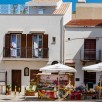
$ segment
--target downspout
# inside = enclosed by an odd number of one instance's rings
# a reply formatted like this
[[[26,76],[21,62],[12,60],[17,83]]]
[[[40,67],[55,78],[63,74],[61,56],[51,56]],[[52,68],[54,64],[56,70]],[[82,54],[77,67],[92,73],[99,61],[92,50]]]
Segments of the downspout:
[[[63,22],[63,18],[62,16],[60,23],[60,63],[64,64],[64,29]]]

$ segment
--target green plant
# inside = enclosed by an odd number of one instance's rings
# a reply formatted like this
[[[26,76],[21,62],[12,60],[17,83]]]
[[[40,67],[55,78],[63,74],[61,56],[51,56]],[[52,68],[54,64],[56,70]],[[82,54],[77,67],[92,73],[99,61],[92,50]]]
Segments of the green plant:
[[[7,83],[6,88],[8,88],[8,90],[12,87],[8,84]]]
[[[33,85],[31,85],[28,87],[30,88],[25,91],[27,92],[34,92]]]

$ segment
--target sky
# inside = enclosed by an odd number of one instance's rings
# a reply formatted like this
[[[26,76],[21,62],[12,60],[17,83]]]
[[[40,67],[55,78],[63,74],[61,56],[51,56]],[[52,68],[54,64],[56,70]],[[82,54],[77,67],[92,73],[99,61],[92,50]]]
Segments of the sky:
[[[29,0],[0,0],[0,4],[23,4],[28,1],[31,1]],[[77,0],[64,0],[62,1],[68,2],[72,2],[73,6],[73,11],[75,11],[75,6],[77,2]],[[93,2],[94,4],[94,2],[97,3],[102,3],[102,0],[85,0],[89,3]]]

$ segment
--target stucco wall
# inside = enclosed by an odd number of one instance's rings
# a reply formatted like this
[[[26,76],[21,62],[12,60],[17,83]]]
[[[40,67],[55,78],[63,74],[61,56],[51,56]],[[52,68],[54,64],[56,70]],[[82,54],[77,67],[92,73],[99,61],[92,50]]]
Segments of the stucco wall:
[[[96,3],[77,3],[76,6],[76,12],[77,13],[73,14],[73,19],[102,19],[102,4]]]
[[[24,68],[27,67],[29,68],[29,70],[33,69],[31,70],[40,70],[38,69],[44,66],[46,66],[47,62],[39,61],[2,61],[0,65],[0,67],[5,68],[3,69],[7,70],[7,84],[10,84],[12,88],[12,70],[21,70],[21,94],[24,94],[24,90],[25,86],[29,85],[30,83],[30,71],[29,72],[29,76],[24,76]]]
[[[16,31],[23,30],[23,34],[29,34],[31,30],[36,31],[43,31],[41,30],[45,31],[45,34],[48,34],[48,39],[49,55],[49,61],[58,60],[59,62],[60,58],[60,36],[61,32],[60,30],[61,26],[61,22],[60,21],[62,17],[60,16],[49,16],[51,15],[47,16],[43,15],[42,16],[32,15],[0,15],[0,39],[1,37],[0,44],[0,57],[2,60],[3,51],[3,47],[5,43],[4,37],[5,39],[5,34],[9,32],[7,31]],[[52,44],[52,37],[56,37],[56,44]]]
[[[96,39],[96,48],[97,50],[101,50],[101,54],[102,52],[102,29],[100,28],[94,28],[90,27],[90,28],[85,27],[87,28],[83,27],[85,28],[81,27],[83,28],[78,27],[80,28],[74,27],[76,28],[66,28],[65,35],[65,59],[70,59],[75,61],[75,68],[77,69],[77,73],[75,75],[76,78],[80,78],[80,81],[79,82],[75,82],[77,87],[79,85],[82,83],[83,83],[83,79],[84,77],[82,69],[83,66],[80,58],[83,54],[84,56],[84,53],[81,54],[81,56],[80,56],[81,50],[84,50],[84,39],[87,38],[92,39]],[[96,85],[99,81],[99,73],[97,73],[96,76]],[[96,63],[89,63],[87,64],[86,62],[86,65],[91,65]],[[101,58],[102,61],[102,55],[100,56]],[[70,38],[70,40],[67,39]]]
[[[64,23],[63,21],[64,25],[72,19],[72,3],[70,1],[69,6],[66,12],[66,13],[63,17],[64,21]]]

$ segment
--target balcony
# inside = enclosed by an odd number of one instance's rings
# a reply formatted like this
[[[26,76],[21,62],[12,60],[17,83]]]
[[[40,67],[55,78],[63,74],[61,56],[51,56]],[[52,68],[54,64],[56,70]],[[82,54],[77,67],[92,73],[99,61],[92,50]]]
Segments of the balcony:
[[[80,53],[80,57],[81,61],[100,61],[101,59],[101,50],[99,50],[91,49],[92,50],[89,49],[85,50],[81,50]]]
[[[6,4],[8,5],[4,4],[1,4],[0,7],[0,14],[29,14],[29,6],[22,5],[16,4]]]
[[[38,48],[34,49],[30,48],[4,48],[3,51],[3,58],[30,58],[34,59],[35,57],[35,59],[39,58],[43,59],[41,58],[48,58],[49,56],[48,52],[48,48]]]

